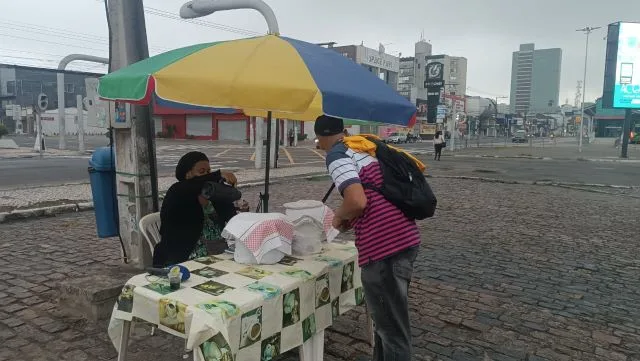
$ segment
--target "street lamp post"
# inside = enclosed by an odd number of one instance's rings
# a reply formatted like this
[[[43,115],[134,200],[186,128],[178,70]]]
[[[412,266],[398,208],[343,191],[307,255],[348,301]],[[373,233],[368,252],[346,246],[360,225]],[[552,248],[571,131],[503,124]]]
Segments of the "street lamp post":
[[[279,26],[275,15],[272,9],[262,0],[192,0],[183,4],[180,10],[180,16],[187,19],[196,18],[209,15],[217,11],[244,9],[252,9],[256,10],[262,14],[266,21],[269,29],[269,34],[279,35]]]
[[[196,18],[209,15],[219,11],[242,9],[253,9],[258,11],[264,17],[268,27],[268,34],[275,35],[279,35],[279,26],[275,15],[270,6],[261,0],[193,0],[185,3],[180,9],[180,17],[188,19]],[[266,159],[267,165],[265,169],[265,193],[261,197],[261,207],[263,212],[268,212],[269,196],[269,175],[271,167],[275,168],[277,164],[277,155],[278,129],[279,119],[276,119],[276,124],[275,129],[272,124],[272,113],[268,111],[266,132],[268,136]],[[256,143],[256,147],[263,145],[261,139]],[[274,130],[277,132],[272,136]],[[271,164],[272,160],[275,163]]]
[[[577,31],[585,33],[586,35],[585,57],[584,62],[583,87],[584,90],[582,95],[581,112],[580,132],[579,141],[579,152],[582,152],[583,139],[584,127],[584,108],[586,93],[586,86],[587,64],[588,59],[589,37],[591,32],[595,30],[602,28],[600,27],[586,27],[581,29],[575,30]],[[591,129],[591,123],[590,126]]]

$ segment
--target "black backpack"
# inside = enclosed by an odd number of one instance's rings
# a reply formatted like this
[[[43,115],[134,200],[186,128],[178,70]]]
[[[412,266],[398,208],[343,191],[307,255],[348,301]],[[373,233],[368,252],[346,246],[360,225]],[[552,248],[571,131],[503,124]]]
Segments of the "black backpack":
[[[391,148],[381,141],[375,138],[369,137],[365,137],[369,140],[376,144],[376,157],[379,163],[383,176],[383,185],[379,188],[369,184],[363,184],[364,188],[372,189],[380,193],[391,203],[401,210],[408,218],[416,220],[422,220],[428,218],[433,217],[436,209],[437,200],[424,175],[420,170],[417,165],[407,154]]]

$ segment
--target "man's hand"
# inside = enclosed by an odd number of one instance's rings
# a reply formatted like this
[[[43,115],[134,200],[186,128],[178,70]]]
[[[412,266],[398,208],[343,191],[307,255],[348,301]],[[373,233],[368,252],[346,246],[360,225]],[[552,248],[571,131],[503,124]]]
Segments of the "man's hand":
[[[333,228],[337,229],[341,232],[345,232],[351,229],[352,225],[350,220],[345,220],[338,217],[334,216],[332,223]]]
[[[206,206],[209,202],[209,200],[201,195],[198,195],[198,199],[199,203],[203,206]]]
[[[221,172],[221,174],[223,178],[228,183],[234,187],[237,185],[237,181],[236,177],[233,173],[229,172]]]

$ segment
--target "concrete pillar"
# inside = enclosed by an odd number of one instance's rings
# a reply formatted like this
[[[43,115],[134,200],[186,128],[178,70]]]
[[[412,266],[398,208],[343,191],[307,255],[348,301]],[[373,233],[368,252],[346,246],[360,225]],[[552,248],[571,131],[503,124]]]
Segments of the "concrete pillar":
[[[288,121],[289,120],[285,119],[283,121],[283,144],[284,146],[288,146],[289,145],[288,132]]]
[[[62,150],[66,149],[66,131],[65,127],[66,123],[65,110],[65,95],[64,78],[64,74],[61,70],[57,74],[57,88],[58,110],[59,139],[59,149]]]
[[[276,155],[275,156],[276,146],[276,125],[279,120],[275,119],[272,119],[271,122],[271,135],[270,133],[271,139],[271,146],[269,150],[270,154],[270,167],[273,168],[275,167]]]
[[[255,169],[259,169],[262,167],[263,149],[264,149],[263,142],[263,131],[264,119],[260,117],[255,117],[256,122],[255,127],[256,132],[255,139]]]
[[[83,98],[81,95],[77,95],[76,99],[77,101],[77,120],[78,142],[78,153],[85,153],[84,134],[84,123],[83,102]]]
[[[143,216],[158,210],[158,200],[154,197],[157,192],[157,177],[154,138],[149,136],[155,133],[149,106],[131,106],[132,127],[128,128],[115,129],[116,166],[117,174],[116,178],[120,227],[120,231],[130,265],[141,269],[151,264],[151,255],[146,243],[138,229],[138,222]],[[111,47],[112,55],[110,71],[114,71],[148,57],[148,47],[143,4],[143,0],[109,0],[109,15],[111,23],[112,41]]]
[[[249,120],[249,143],[250,147],[254,147],[255,137],[254,131],[255,129],[254,125],[255,117],[251,117]]]

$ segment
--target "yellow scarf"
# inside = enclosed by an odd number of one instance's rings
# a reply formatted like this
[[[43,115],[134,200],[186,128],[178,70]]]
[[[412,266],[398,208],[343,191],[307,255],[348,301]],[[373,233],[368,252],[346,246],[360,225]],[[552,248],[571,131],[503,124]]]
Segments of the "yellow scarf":
[[[376,144],[366,138],[367,137],[371,137],[380,140],[378,136],[370,134],[347,136],[343,138],[343,141],[347,147],[357,152],[363,153],[367,153],[370,155],[375,157],[376,148]],[[426,168],[425,164],[412,155],[401,149],[388,145],[391,148],[395,150],[405,154],[412,160],[416,163],[421,172],[424,172]]]

